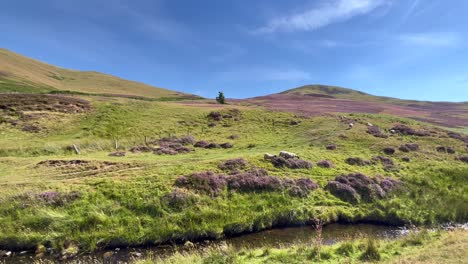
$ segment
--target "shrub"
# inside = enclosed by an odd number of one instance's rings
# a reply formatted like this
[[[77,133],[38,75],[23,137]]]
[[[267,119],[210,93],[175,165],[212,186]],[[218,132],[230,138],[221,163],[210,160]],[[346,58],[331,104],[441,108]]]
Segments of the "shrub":
[[[408,144],[404,144],[399,147],[399,149],[400,151],[405,152],[415,151],[419,150],[419,145],[415,143],[406,143]]]
[[[330,144],[326,146],[326,149],[329,150],[336,150],[337,149],[337,145],[333,144]]]
[[[402,135],[406,135],[423,136],[429,136],[429,132],[425,131],[416,131],[416,130],[405,125],[399,124],[392,128],[393,131]]]
[[[281,168],[285,167],[293,169],[308,169],[312,168],[312,164],[310,161],[306,161],[301,159],[286,159],[282,157],[276,156],[271,159],[271,163],[277,168]]]
[[[410,152],[410,150],[405,146],[407,145],[401,145],[399,148],[400,151],[405,152]]]
[[[465,163],[468,163],[468,155],[463,155],[465,156],[460,156],[457,158],[460,162],[461,161]]]
[[[234,147],[233,146],[231,143],[227,142],[225,143],[223,143],[219,145],[220,147],[225,149],[230,148]]]
[[[219,194],[227,185],[227,181],[225,175],[218,175],[211,172],[201,172],[199,173],[195,173],[188,176],[182,176],[176,179],[176,186],[181,187],[192,189],[213,195]]]
[[[446,152],[446,148],[443,146],[438,146],[437,148],[436,146],[436,151],[439,152],[444,152],[445,153]]]
[[[219,148],[219,145],[215,143],[210,143],[204,148],[210,149]]]
[[[286,167],[293,169],[311,169],[312,167],[312,163],[309,161],[304,160],[300,159],[287,159],[286,162]]]
[[[447,153],[451,154],[455,154],[456,153],[455,149],[451,147],[447,147]]]
[[[355,173],[336,177],[334,181],[329,182],[326,187],[332,194],[341,199],[348,202],[354,203],[358,202],[361,198],[365,201],[371,201],[385,197],[387,192],[389,192],[395,189],[400,185],[399,181],[389,178],[385,178],[381,180],[372,179],[361,173]]]
[[[155,154],[160,155],[177,155],[178,153],[174,150],[170,148],[157,148],[154,152]]]
[[[334,164],[330,161],[326,160],[322,160],[318,162],[317,165],[318,166],[324,168],[330,168],[334,167]]]
[[[302,178],[294,180],[294,185],[293,185],[290,190],[290,195],[295,196],[303,197],[307,196],[310,192],[318,188],[319,186],[314,182],[308,178]]]
[[[405,144],[407,148],[411,151],[415,151],[419,150],[419,145],[415,143],[409,143]]]
[[[163,147],[175,144],[184,145],[193,145],[195,142],[196,141],[194,137],[190,135],[188,135],[179,138],[174,136],[162,138],[159,140],[158,141],[159,146]]]
[[[374,136],[375,137],[384,138],[388,138],[388,136],[381,132],[382,131],[378,128],[380,127],[374,126],[368,126],[367,129],[367,133]]]
[[[385,169],[389,169],[394,167],[395,165],[393,160],[387,157],[381,156],[377,156],[372,158],[374,159],[372,160],[376,161],[380,161],[384,167]]]
[[[402,157],[402,161],[406,162],[410,162],[411,161],[409,157],[405,156],[406,157]]]
[[[350,157],[346,159],[345,162],[346,163],[350,165],[365,166],[370,165],[371,163],[370,161],[362,159],[363,158],[357,157]]]
[[[327,190],[335,196],[342,200],[352,203],[358,203],[360,199],[360,197],[356,190],[350,186],[346,184],[341,183],[337,181],[329,181],[325,188]]]
[[[190,135],[186,135],[188,136],[184,136],[178,139],[178,142],[183,145],[193,145],[196,141],[194,137]]]
[[[169,144],[165,144],[159,148],[157,148],[154,152],[155,154],[162,155],[166,154],[167,155],[174,155],[184,153],[188,153],[192,151],[192,149],[182,145],[183,144],[177,143],[167,143]]]
[[[222,119],[222,114],[220,112],[212,111],[214,112],[210,112],[207,117],[212,120],[217,121],[221,121]]]
[[[200,141],[197,141],[194,145],[194,147],[202,148],[206,148],[206,145],[207,147],[210,143],[206,141],[202,141],[204,140]]]
[[[223,170],[227,170],[232,171],[245,168],[247,164],[247,161],[241,158],[236,158],[238,159],[234,159],[226,160],[226,161],[219,164],[218,167]]]
[[[388,155],[393,155],[396,151],[395,149],[390,147],[387,147],[383,149],[383,152]]]
[[[283,182],[279,178],[271,176],[257,176],[252,174],[248,173],[242,173],[234,175],[229,177],[228,182],[229,189],[243,192],[256,191],[278,191],[283,189]]]
[[[153,151],[153,148],[146,146],[135,146],[133,147],[129,150],[133,153],[149,152]]]

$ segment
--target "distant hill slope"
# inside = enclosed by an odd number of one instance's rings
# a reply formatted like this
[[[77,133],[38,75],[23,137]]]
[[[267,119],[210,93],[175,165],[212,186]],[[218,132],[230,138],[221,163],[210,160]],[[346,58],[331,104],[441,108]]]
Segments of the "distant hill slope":
[[[154,98],[169,97],[195,97],[195,96],[165,89],[155,87],[140,83],[119,78],[111,75],[90,71],[78,71],[65,69],[41,62],[18,54],[5,49],[0,49],[0,92],[13,92],[34,93],[56,91],[67,91],[96,94],[106,94],[130,96],[137,96]]]
[[[328,113],[365,113],[397,115],[448,127],[468,128],[468,103],[433,102],[410,100],[404,100],[395,98],[376,96],[350,89],[340,87],[323,85],[306,85],[275,94],[246,99],[245,101],[274,110],[290,111],[306,115],[316,115]]]

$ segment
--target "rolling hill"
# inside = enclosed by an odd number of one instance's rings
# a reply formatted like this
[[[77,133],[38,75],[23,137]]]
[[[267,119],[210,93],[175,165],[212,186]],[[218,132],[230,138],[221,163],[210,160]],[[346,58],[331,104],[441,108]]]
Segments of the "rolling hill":
[[[122,96],[133,96],[153,98],[194,98],[195,96],[148,85],[139,82],[131,81],[110,75],[92,71],[80,71],[65,69],[51,65],[26,57],[5,49],[0,49],[0,92],[41,93],[48,93],[75,92],[93,94],[106,94]]]
[[[387,114],[405,117],[446,127],[459,128],[468,127],[468,103],[464,102],[460,103],[446,102],[434,102],[410,100],[405,100],[388,97],[375,96],[355,90],[335,86],[317,85],[306,85],[279,93],[247,99],[246,101],[254,104],[263,106],[273,110],[289,111],[306,115],[318,115],[328,113],[356,113]]]

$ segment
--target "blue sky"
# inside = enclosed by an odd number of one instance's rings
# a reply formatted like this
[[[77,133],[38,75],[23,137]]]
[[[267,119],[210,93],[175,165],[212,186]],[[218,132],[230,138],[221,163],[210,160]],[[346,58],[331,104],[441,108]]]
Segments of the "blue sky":
[[[227,97],[242,98],[273,93],[305,84],[324,84],[344,86],[374,94],[404,98],[426,100],[468,101],[468,51],[466,43],[468,36],[468,0],[296,0],[292,1],[266,0],[235,1],[209,0],[140,0],[136,1],[124,0],[16,0],[2,2],[0,10],[0,46],[28,56],[67,68],[99,71],[161,87],[212,97],[221,89]]]

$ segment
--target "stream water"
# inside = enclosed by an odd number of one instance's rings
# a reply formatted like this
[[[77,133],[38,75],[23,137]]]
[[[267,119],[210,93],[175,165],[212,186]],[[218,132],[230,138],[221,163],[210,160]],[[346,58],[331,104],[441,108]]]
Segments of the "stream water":
[[[224,239],[217,241],[207,241],[188,245],[170,246],[172,245],[136,248],[124,248],[102,251],[87,255],[78,256],[68,262],[73,263],[127,263],[135,259],[144,258],[148,256],[157,256],[161,257],[168,256],[177,252],[185,252],[191,250],[203,250],[210,247],[223,246],[230,246],[237,250],[246,249],[253,249],[267,247],[286,247],[292,245],[310,245],[315,239],[317,232],[313,227],[307,226],[300,227],[280,228]],[[341,224],[331,224],[324,227],[322,231],[322,238],[323,244],[330,245],[347,239],[372,237],[376,239],[394,239],[407,233],[407,229],[382,225],[360,224],[345,225]],[[0,259],[0,263],[29,263],[33,261],[34,257],[32,253],[16,254],[9,258]],[[54,260],[52,257],[48,260]]]

